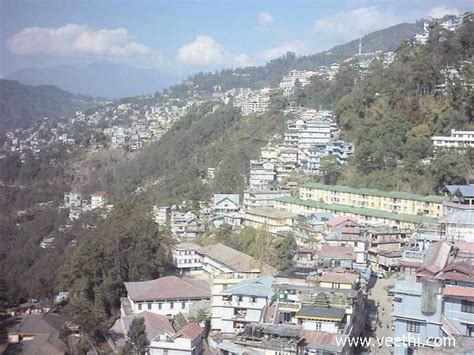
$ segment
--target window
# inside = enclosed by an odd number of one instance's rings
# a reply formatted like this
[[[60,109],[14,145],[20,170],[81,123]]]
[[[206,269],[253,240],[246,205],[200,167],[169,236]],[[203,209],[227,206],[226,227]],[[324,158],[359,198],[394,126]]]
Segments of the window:
[[[416,333],[420,333],[420,323],[418,322],[408,321],[407,324],[407,332]]]
[[[251,303],[256,303],[256,297],[251,297]]]
[[[184,302],[182,302],[182,309],[185,309],[186,305],[186,303]]]
[[[474,325],[472,324],[466,324],[466,336],[472,337],[473,335],[474,337]]]
[[[332,288],[335,289],[340,289],[340,283],[332,283]]]
[[[170,302],[170,309],[173,309],[174,307],[174,303],[172,302]]]
[[[162,308],[162,303],[159,303],[158,305],[158,309],[161,310]]]
[[[147,306],[148,310],[151,310],[152,308],[152,303],[148,303]]]
[[[465,313],[474,313],[474,302],[465,300],[462,300],[461,307],[461,311]]]
[[[138,310],[141,311],[142,309],[142,304],[138,304]]]
[[[237,300],[238,302],[242,302],[243,301],[243,297],[242,296],[238,296]]]
[[[168,355],[169,351],[168,349],[163,349],[163,355]]]

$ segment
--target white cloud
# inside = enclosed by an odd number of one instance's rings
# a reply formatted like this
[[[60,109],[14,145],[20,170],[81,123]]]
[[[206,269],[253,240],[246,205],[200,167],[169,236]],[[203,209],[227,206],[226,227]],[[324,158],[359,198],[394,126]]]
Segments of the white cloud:
[[[266,61],[270,61],[271,60],[279,57],[289,52],[293,52],[299,55],[307,54],[309,49],[308,45],[305,41],[301,40],[296,40],[296,41],[285,43],[281,45],[271,48],[260,53],[258,57]]]
[[[274,23],[274,18],[271,14],[264,12],[260,12],[258,16],[258,24],[262,27],[267,27]]]
[[[229,66],[233,67],[246,66],[251,64],[251,58],[245,54],[236,54],[231,52],[226,49],[212,37],[204,35],[198,35],[195,40],[184,45],[178,50],[176,58],[179,64],[197,66]]]
[[[314,24],[313,29],[314,33],[320,37],[320,39],[329,38],[334,41],[343,41],[355,39],[357,37],[365,35],[373,31],[379,30],[399,23],[404,20],[387,11],[376,6],[370,6],[355,9],[345,12],[339,12],[325,18],[318,19]]]
[[[442,6],[438,7],[436,7],[431,9],[428,14],[429,17],[436,18],[441,18],[445,16],[446,15],[459,15],[460,13],[460,11],[458,9],[454,8],[450,8]]]
[[[10,51],[15,54],[28,56],[39,55],[54,55],[63,56],[86,55],[104,57],[122,57],[145,56],[156,54],[153,50],[140,43],[130,40],[128,32],[125,28],[92,30],[86,26],[75,24],[68,24],[57,28],[50,28],[32,27],[26,28],[15,34],[9,38],[7,44]]]

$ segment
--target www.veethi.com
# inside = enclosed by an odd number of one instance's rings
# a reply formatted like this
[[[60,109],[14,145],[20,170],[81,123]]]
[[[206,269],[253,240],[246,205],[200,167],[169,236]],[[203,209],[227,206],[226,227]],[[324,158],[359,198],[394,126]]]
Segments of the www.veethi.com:
[[[380,347],[388,347],[406,345],[420,347],[455,347],[456,343],[456,339],[453,337],[427,337],[426,341],[422,342],[420,337],[402,335],[401,337],[380,337],[374,338],[352,337],[340,337],[336,338],[337,345],[345,347],[347,344],[351,347],[362,347],[366,348],[375,346]]]

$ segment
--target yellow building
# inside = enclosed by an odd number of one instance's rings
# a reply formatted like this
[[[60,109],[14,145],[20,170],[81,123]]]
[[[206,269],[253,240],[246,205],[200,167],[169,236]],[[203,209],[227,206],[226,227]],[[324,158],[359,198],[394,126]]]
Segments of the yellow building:
[[[297,215],[293,213],[274,208],[261,207],[263,208],[258,208],[249,210],[245,212],[245,225],[258,229],[263,229],[271,233],[277,234],[277,233],[290,230]]]
[[[308,183],[301,186],[299,196],[300,200],[308,200],[320,202],[328,204],[336,204],[350,206],[358,208],[368,208],[393,213],[397,213],[438,218],[443,215],[443,203],[447,201],[447,197],[441,196],[429,195],[425,196],[407,192],[388,191],[388,192],[375,189],[363,188],[356,188],[348,186],[336,185],[329,185],[318,183]]]

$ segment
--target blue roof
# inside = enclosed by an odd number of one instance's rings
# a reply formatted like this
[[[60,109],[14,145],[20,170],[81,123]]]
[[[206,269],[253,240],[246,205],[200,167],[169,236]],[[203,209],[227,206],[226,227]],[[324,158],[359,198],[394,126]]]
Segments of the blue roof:
[[[275,281],[274,277],[270,276],[261,276],[255,279],[245,280],[240,282],[235,285],[229,287],[222,291],[224,293],[229,293],[233,295],[255,296],[260,297],[270,297],[272,294],[272,285]]]
[[[474,185],[446,185],[444,190],[447,190],[450,195],[460,195],[464,197],[474,197]]]

